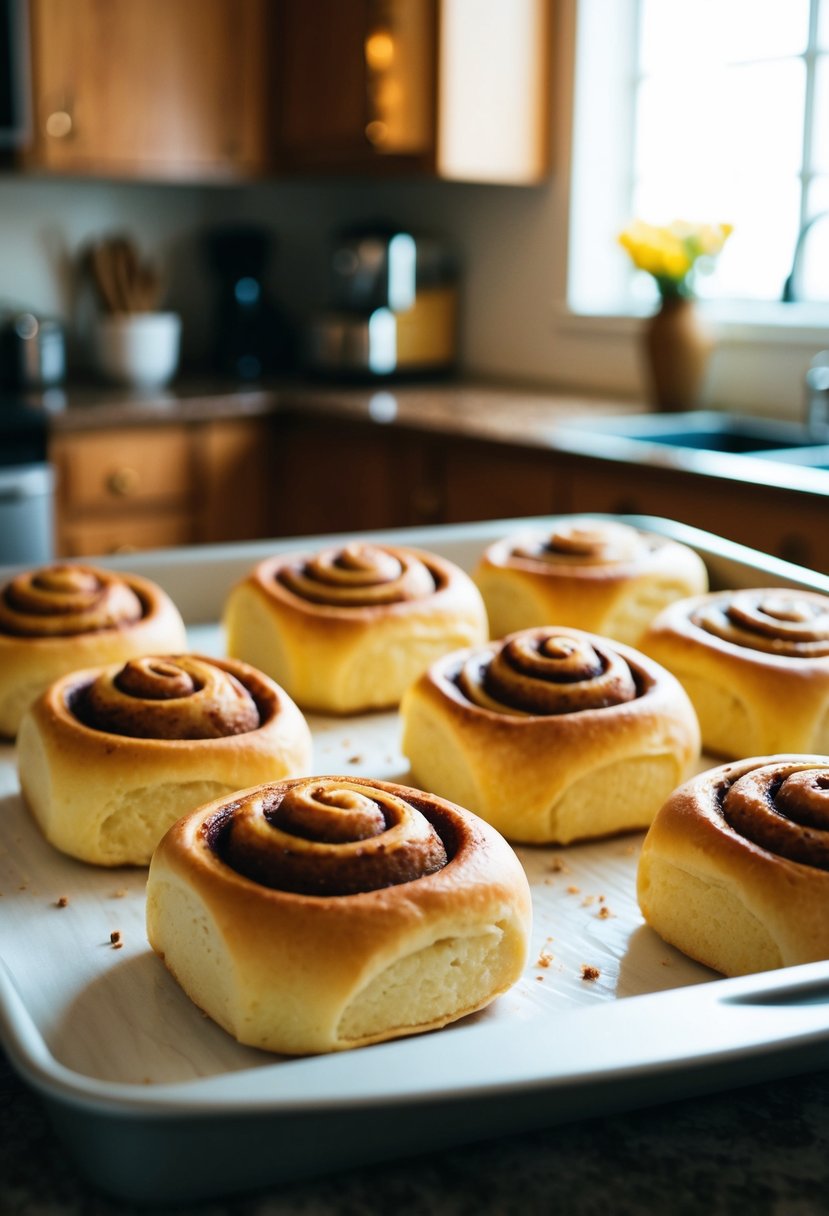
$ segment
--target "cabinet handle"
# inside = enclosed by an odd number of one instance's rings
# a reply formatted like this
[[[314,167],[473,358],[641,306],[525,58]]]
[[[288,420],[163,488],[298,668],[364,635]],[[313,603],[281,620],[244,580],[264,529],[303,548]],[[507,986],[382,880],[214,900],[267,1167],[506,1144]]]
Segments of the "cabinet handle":
[[[50,138],[57,139],[65,139],[72,133],[73,127],[73,119],[71,113],[64,109],[59,109],[49,114],[45,121],[45,129],[46,133]]]
[[[127,497],[135,494],[139,487],[140,481],[140,473],[135,468],[128,466],[122,466],[109,474],[106,480],[106,486],[110,493],[118,497]]]

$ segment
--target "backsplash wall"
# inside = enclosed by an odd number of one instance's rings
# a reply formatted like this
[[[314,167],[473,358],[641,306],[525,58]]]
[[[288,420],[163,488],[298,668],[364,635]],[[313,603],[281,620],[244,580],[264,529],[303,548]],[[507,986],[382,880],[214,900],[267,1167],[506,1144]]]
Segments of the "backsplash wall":
[[[89,301],[79,295],[76,268],[79,252],[96,236],[127,231],[145,253],[155,255],[165,268],[169,284],[167,304],[184,316],[184,357],[190,363],[199,363],[208,350],[214,283],[200,242],[208,228],[227,222],[248,221],[266,226],[275,236],[269,284],[277,300],[290,314],[300,317],[325,300],[327,251],[330,238],[341,227],[357,221],[384,219],[444,236],[457,248],[464,270],[462,349],[465,366],[496,374],[541,381],[558,378],[549,363],[554,223],[550,220],[552,186],[521,189],[439,183],[298,182],[225,187],[4,177],[0,182],[0,301],[69,319],[76,362],[83,361],[89,321]],[[546,306],[539,309],[532,302],[546,296]]]
[[[561,183],[555,176],[543,186],[520,188],[435,182],[297,181],[226,187],[94,181],[7,175],[0,179],[0,300],[70,319],[74,365],[82,366],[88,354],[90,301],[78,296],[73,268],[82,247],[93,237],[127,230],[145,253],[157,255],[169,276],[168,304],[184,317],[183,354],[185,363],[198,367],[208,355],[215,286],[202,249],[202,236],[213,225],[244,220],[267,226],[276,238],[268,283],[275,300],[294,319],[325,302],[327,252],[332,235],[341,227],[359,221],[385,219],[448,238],[458,251],[464,268],[460,351],[465,371],[526,383],[572,386],[599,393],[636,397],[642,394],[635,324],[588,330],[568,319],[563,304],[566,204]],[[772,341],[761,345],[727,332],[717,345],[704,400],[754,412],[798,415],[803,409],[802,379],[814,349]]]

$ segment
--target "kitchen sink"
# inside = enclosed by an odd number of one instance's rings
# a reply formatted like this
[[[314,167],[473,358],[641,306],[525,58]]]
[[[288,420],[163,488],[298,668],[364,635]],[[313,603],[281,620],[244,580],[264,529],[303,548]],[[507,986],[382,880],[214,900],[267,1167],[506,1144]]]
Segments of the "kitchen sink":
[[[818,443],[805,426],[777,420],[736,415],[717,411],[692,411],[661,415],[641,415],[590,420],[579,424],[580,431],[644,443],[732,454],[765,456],[774,452],[774,459],[786,459],[785,452],[794,449],[807,451],[816,445],[826,452],[829,445]],[[821,467],[804,458],[795,462]]]

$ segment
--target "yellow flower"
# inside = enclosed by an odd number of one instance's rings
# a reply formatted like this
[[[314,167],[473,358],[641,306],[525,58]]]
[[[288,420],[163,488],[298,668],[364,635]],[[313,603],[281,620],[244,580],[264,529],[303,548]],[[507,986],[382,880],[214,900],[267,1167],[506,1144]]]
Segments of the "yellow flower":
[[[695,224],[682,220],[675,220],[667,226],[657,226],[635,219],[617,238],[636,267],[649,273],[655,278],[662,294],[691,294],[691,283],[696,262],[701,257],[711,260],[718,255],[732,230],[731,224]]]

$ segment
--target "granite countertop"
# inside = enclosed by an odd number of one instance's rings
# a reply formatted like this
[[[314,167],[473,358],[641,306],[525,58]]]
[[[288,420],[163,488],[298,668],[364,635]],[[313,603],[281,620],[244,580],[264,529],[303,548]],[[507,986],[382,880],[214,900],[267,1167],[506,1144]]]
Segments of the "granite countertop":
[[[221,418],[272,415],[275,419],[297,417],[394,428],[548,451],[574,459],[645,465],[665,472],[749,483],[796,494],[829,495],[829,470],[722,452],[647,443],[591,429],[599,419],[622,420],[649,412],[641,402],[582,395],[563,389],[533,389],[457,380],[419,384],[390,383],[349,386],[306,381],[247,387],[193,379],[156,393],[90,387],[43,395],[53,433],[109,427],[196,423]]]
[[[233,1197],[159,1209],[169,1216],[370,1216],[389,1213],[414,1216],[539,1216],[562,1212],[566,1216],[737,1216],[811,1216],[828,1211],[829,1074],[820,1072],[734,1091],[547,1129]],[[57,1144],[41,1104],[0,1058],[0,1211],[5,1216],[143,1216],[149,1209],[104,1197],[80,1179],[61,1145]]]

